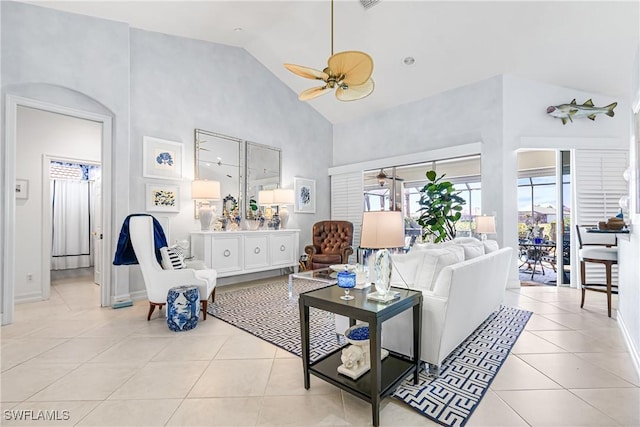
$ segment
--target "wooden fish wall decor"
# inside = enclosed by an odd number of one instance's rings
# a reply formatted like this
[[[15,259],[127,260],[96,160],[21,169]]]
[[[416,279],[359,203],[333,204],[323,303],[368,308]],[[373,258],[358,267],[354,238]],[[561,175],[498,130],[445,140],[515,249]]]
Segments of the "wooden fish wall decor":
[[[595,120],[597,114],[605,114],[610,117],[614,117],[614,109],[617,105],[617,102],[612,103],[604,107],[595,107],[591,99],[587,100],[584,104],[580,105],[577,104],[575,98],[568,104],[562,104],[555,106],[549,106],[547,109],[547,113],[553,117],[561,119],[563,126],[568,120],[572,122],[574,118],[588,118],[591,120]]]

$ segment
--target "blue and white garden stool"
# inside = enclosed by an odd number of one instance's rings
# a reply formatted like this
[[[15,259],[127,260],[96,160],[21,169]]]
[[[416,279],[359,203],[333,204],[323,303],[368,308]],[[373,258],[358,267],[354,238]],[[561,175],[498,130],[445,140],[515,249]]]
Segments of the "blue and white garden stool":
[[[200,300],[199,291],[197,286],[180,286],[169,289],[167,299],[167,323],[170,330],[175,331],[184,331],[192,329],[197,326],[198,319],[200,312]]]

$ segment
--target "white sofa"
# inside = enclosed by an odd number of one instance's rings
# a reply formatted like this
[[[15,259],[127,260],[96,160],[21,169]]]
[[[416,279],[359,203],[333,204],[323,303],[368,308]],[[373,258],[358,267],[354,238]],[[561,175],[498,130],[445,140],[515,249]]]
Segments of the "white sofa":
[[[429,364],[430,371],[436,374],[443,360],[479,326],[489,315],[500,307],[504,296],[513,248],[499,248],[495,241],[482,242],[473,238],[460,238],[443,244],[431,245],[416,245],[406,254],[393,255],[392,286],[422,290],[423,295],[421,359]],[[382,324],[382,344],[384,348],[413,357],[412,326],[412,311],[408,310]],[[343,331],[347,319],[336,320],[337,331]]]

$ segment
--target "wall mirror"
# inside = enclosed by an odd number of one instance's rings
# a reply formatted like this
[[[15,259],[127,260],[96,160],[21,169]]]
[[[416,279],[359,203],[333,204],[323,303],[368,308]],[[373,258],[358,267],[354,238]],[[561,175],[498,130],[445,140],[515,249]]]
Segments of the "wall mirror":
[[[277,148],[247,141],[246,144],[246,181],[245,192],[247,204],[245,214],[247,215],[253,200],[257,203],[258,197],[258,192],[262,190],[271,190],[280,187],[281,181],[281,150]]]
[[[241,197],[242,170],[241,163],[241,158],[243,141],[237,138],[199,129],[195,129],[194,172],[196,179],[203,179],[219,181],[221,189],[221,197],[224,198],[230,196],[240,203]]]

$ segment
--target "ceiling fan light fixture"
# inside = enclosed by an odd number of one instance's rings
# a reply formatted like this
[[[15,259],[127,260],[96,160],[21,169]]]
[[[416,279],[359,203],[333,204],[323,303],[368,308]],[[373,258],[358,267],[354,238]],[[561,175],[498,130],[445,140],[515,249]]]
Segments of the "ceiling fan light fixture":
[[[387,176],[383,169],[381,169],[379,173],[376,177],[380,186],[383,187],[386,183]]]
[[[358,100],[366,97],[372,93],[375,87],[374,83],[371,77],[373,70],[373,58],[364,52],[358,51],[344,51],[333,54],[333,0],[331,0],[331,55],[327,61],[328,65],[322,72],[312,68],[294,64],[284,64],[285,68],[297,75],[309,79],[322,80],[325,84],[324,86],[308,89],[299,94],[299,100],[306,101],[326,93],[335,88],[336,92],[336,98],[341,101],[349,101]]]

